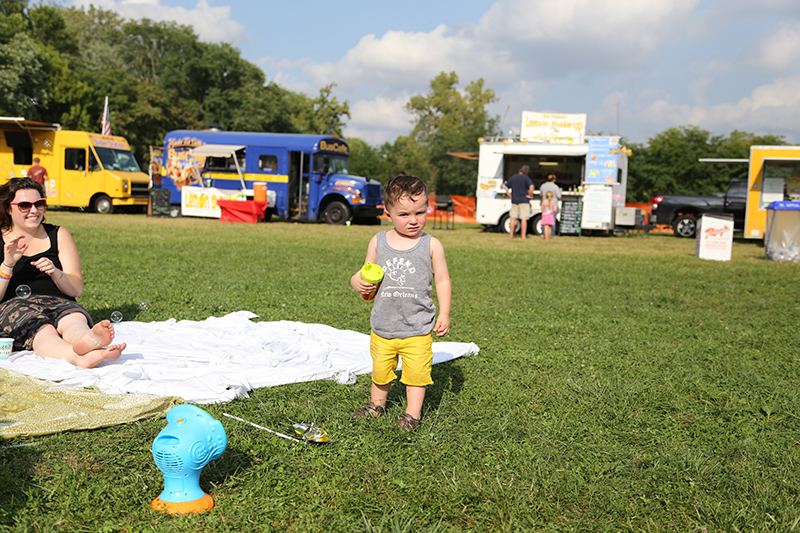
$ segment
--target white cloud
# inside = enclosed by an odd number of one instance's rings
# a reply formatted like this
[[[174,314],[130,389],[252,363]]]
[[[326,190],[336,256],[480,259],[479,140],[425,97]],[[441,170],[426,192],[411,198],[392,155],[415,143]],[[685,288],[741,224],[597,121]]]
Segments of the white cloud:
[[[394,140],[397,136],[406,135],[410,132],[412,116],[403,109],[409,98],[408,94],[396,98],[378,97],[372,100],[359,100],[351,105],[351,118],[345,132],[345,137],[358,137],[373,145],[381,144],[388,139]]]
[[[393,97],[403,92],[418,93],[427,91],[429,82],[440,72],[456,71],[462,85],[482,77],[492,89],[524,109],[530,108],[547,88],[559,80],[578,75],[591,79],[594,73],[611,69],[622,70],[646,65],[664,41],[674,39],[699,0],[661,0],[657,2],[643,2],[639,0],[609,0],[600,3],[593,0],[543,0],[535,2],[519,0],[497,0],[477,24],[467,23],[452,27],[440,25],[430,32],[390,31],[381,36],[367,34],[338,61],[306,64],[301,75],[318,87],[335,81],[340,91],[368,98],[378,94]],[[282,79],[284,72],[275,75]]]
[[[503,68],[502,57],[480,50],[473,41],[467,38],[471,30],[463,27],[458,34],[451,32],[443,24],[429,32],[411,32],[391,31],[380,37],[373,34],[366,35],[340,61],[308,65],[304,70],[305,74],[322,84],[334,79],[341,87],[399,87],[405,90],[410,87],[424,88],[439,72],[455,70],[465,80],[480,77],[479,71],[485,73],[483,77]]]
[[[640,113],[641,120],[663,128],[691,124],[704,128],[717,131],[721,129],[729,132],[735,129],[763,134],[797,131],[796,117],[800,115],[800,75],[775,80],[753,90],[749,96],[732,103],[720,104],[708,107],[699,105],[673,104],[667,99],[656,100]],[[794,142],[792,135],[787,135],[788,142]]]
[[[621,69],[642,64],[649,59],[661,43],[673,40],[679,35],[699,0],[661,0],[653,2],[637,0],[607,0],[603,2],[592,0],[544,0],[535,2],[514,0],[497,0],[480,20],[480,39],[495,42],[497,47],[508,47],[519,64],[540,65],[559,75],[585,69],[607,68],[608,62],[613,61],[616,68]]]
[[[191,26],[201,41],[212,42],[242,43],[247,41],[245,26],[233,19],[230,6],[211,7],[206,0],[198,0],[194,9],[187,9],[183,7],[172,7],[162,4],[161,0],[73,0],[72,6],[87,9],[92,5],[103,9],[114,11],[126,19],[137,20],[144,18],[160,22],[171,21],[181,25]]]
[[[778,71],[794,70],[798,68],[798,59],[800,55],[800,20],[784,25],[773,34],[767,36],[756,45],[753,52],[749,54],[748,61],[751,65]]]
[[[697,106],[705,106],[707,103],[707,98],[706,94],[714,79],[710,77],[704,77],[693,80],[688,87],[688,92]]]

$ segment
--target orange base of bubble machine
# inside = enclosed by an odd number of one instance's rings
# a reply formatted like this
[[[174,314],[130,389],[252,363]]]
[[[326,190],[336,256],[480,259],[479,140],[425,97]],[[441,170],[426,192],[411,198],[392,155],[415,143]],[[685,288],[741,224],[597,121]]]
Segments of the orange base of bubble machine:
[[[209,510],[214,507],[214,501],[212,497],[206,494],[200,499],[188,502],[166,502],[157,497],[151,504],[151,508],[155,510],[171,514],[180,514],[201,513]]]

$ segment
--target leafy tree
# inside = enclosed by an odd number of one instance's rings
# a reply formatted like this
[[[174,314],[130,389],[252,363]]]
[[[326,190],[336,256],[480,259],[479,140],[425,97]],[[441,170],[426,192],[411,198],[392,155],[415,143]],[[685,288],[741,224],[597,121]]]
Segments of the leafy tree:
[[[429,159],[429,149],[411,135],[398,137],[393,144],[385,143],[381,148],[380,152],[387,163],[388,172],[387,179],[395,176],[402,171],[409,175],[415,175],[426,181],[430,189],[432,184],[431,178],[437,171]]]
[[[63,54],[77,55],[79,51],[78,39],[73,28],[68,28],[63,15],[64,10],[51,6],[39,6],[30,10],[29,14],[30,18],[31,36],[38,42]]]
[[[41,115],[40,106],[46,106],[50,96],[47,77],[44,66],[44,58],[40,50],[32,40],[24,33],[19,33],[10,39],[8,43],[0,45],[0,114],[7,116],[23,116],[30,119],[42,120],[46,118]]]
[[[349,170],[351,174],[376,179],[384,183],[389,174],[389,170],[387,162],[380,152],[361,139],[355,137],[351,137],[347,139],[350,151],[349,158]]]
[[[490,117],[485,107],[496,100],[494,91],[484,88],[484,79],[471,82],[462,93],[456,88],[458,77],[455,72],[442,72],[431,81],[429,94],[412,97],[405,109],[416,116],[415,124],[411,135],[427,152],[429,179],[437,193],[473,194],[477,168],[475,162],[448,156],[449,152],[476,151],[477,139],[496,133],[499,117]]]
[[[131,78],[123,78],[116,86],[109,99],[114,101],[114,110],[111,114],[112,126],[112,134],[126,136],[139,162],[147,158],[150,146],[159,146],[163,144],[165,133],[176,128],[198,129],[202,127],[199,110],[189,102],[179,99],[170,98],[168,94],[147,83],[142,83]]]
[[[26,11],[28,4],[28,0],[0,0],[0,44],[5,44],[11,41],[12,38],[25,30],[28,24],[26,15]]]
[[[725,190],[731,179],[747,177],[747,164],[712,164],[699,162],[701,158],[749,159],[750,146],[762,144],[766,145],[785,144],[782,137],[772,135],[760,136],[734,130],[728,139],[723,136],[713,136],[707,131],[695,126],[685,126],[666,130],[651,138],[646,146],[632,145],[633,155],[629,162],[628,199],[632,201],[647,201],[653,194],[695,194],[706,195]]]
[[[334,82],[320,89],[319,97],[313,100],[313,117],[311,129],[321,134],[326,134],[342,136],[342,131],[345,125],[343,117],[350,118],[349,105],[348,100],[340,104],[335,96],[331,98],[332,89],[337,85]]]
[[[297,95],[289,100],[292,102],[292,120],[301,133],[325,134],[341,136],[345,123],[343,117],[350,118],[349,101],[340,103],[335,96],[331,98],[332,91],[336,84],[332,83],[321,89],[317,98],[312,99],[302,95]]]

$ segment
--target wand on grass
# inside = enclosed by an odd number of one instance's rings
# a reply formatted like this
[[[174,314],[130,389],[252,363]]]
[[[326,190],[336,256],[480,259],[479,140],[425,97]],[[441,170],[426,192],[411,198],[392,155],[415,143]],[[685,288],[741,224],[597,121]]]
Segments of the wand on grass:
[[[270,433],[285,439],[300,443],[301,441],[292,437],[256,424],[252,422],[243,419],[226,413],[221,413],[225,416],[234,419]]]

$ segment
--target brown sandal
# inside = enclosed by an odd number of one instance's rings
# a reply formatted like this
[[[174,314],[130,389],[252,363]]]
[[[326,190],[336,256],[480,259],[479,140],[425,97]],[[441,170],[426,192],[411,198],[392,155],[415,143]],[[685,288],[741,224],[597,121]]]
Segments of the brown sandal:
[[[415,418],[405,411],[400,417],[398,421],[398,427],[402,430],[410,432],[416,429],[421,423],[420,419]]]
[[[384,407],[376,404],[370,401],[365,404],[365,406],[355,413],[353,417],[354,420],[358,420],[363,418],[368,415],[373,418],[377,418],[382,417],[386,415],[386,411]]]

